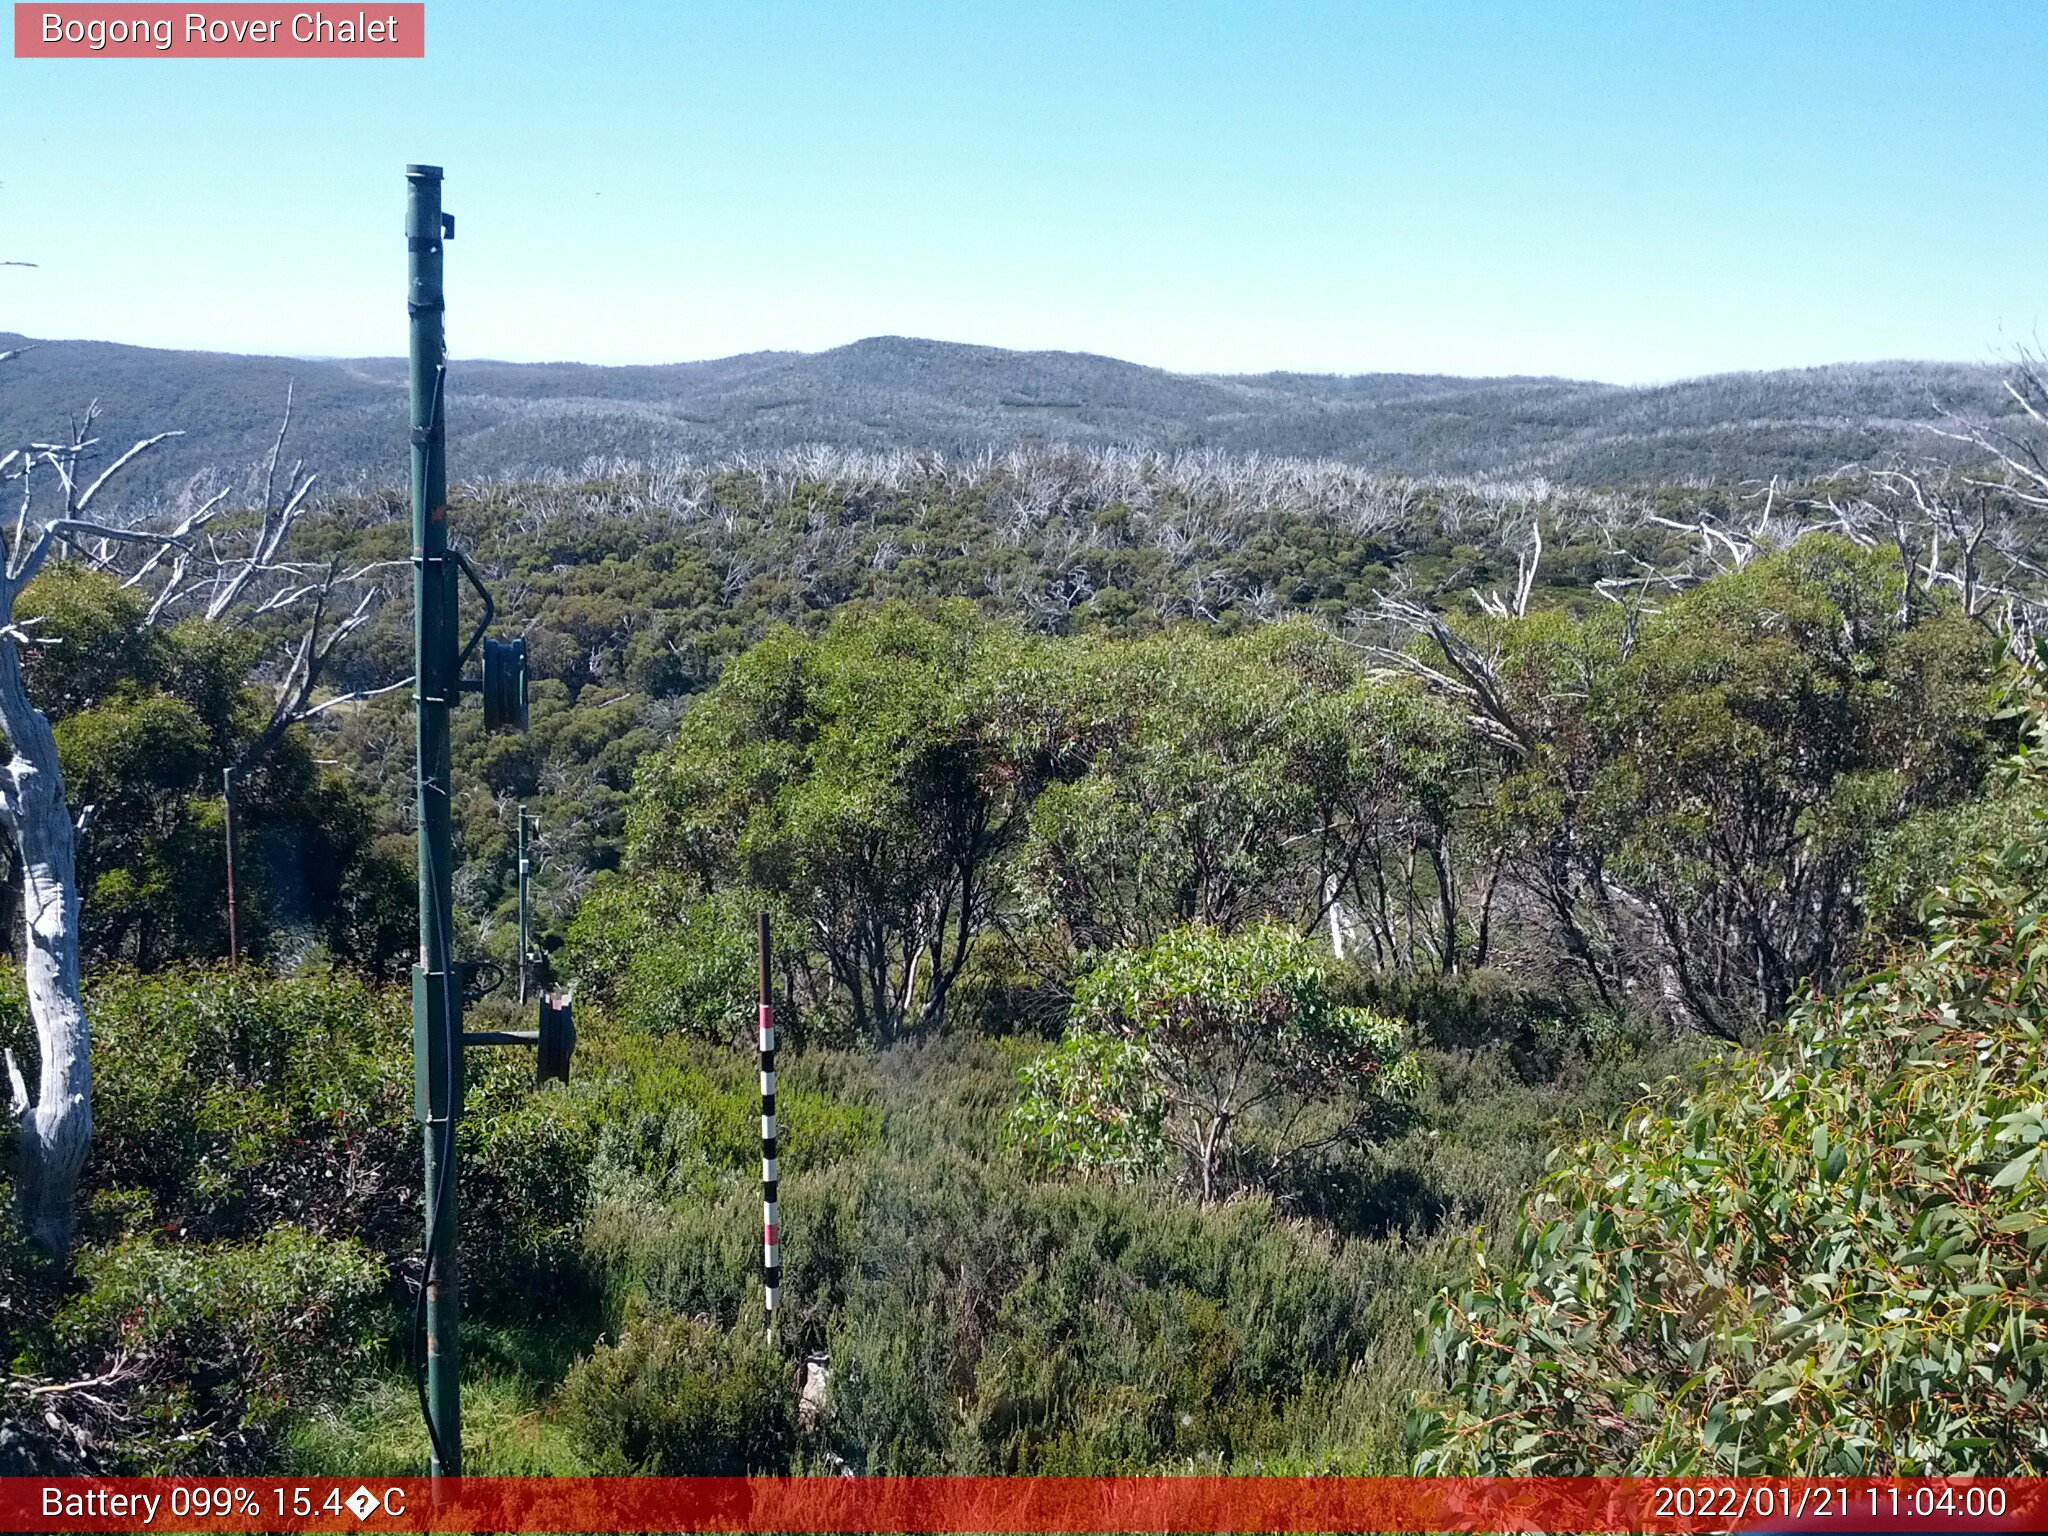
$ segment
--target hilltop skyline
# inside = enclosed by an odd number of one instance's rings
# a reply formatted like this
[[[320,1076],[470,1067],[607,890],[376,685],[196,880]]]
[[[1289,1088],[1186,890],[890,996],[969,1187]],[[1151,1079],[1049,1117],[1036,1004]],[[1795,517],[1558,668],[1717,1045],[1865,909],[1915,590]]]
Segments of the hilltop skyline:
[[[822,444],[846,449],[974,454],[1027,444],[1162,451],[1210,449],[1292,458],[1335,458],[1392,475],[1507,475],[1591,485],[1703,477],[1721,481],[1828,473],[1846,464],[1943,455],[1942,411],[1982,415],[1999,407],[1999,371],[1965,365],[1908,362],[1712,377],[1653,388],[1559,379],[1425,375],[1189,375],[1080,352],[1025,352],[880,336],[820,353],[765,352],[639,368],[458,359],[449,376],[451,465],[470,478],[575,470],[587,462],[771,452]],[[42,431],[51,417],[98,398],[108,432],[180,429],[126,485],[134,493],[169,490],[192,474],[252,463],[268,450],[280,401],[294,389],[296,446],[332,485],[388,481],[404,465],[404,361],[398,358],[301,359],[145,349],[92,342],[35,342],[0,331],[0,350],[28,348],[0,374],[0,433]]]
[[[524,357],[451,351],[450,362],[455,365],[608,370],[668,370],[759,361],[800,360],[882,346],[938,349],[943,351],[1107,364],[1185,379],[1340,381],[1395,378],[1480,383],[1519,382],[1590,386],[1619,390],[1646,390],[1725,379],[1873,368],[2007,369],[2041,348],[2036,337],[1971,356],[1898,356],[1832,359],[1783,367],[1735,367],[1666,378],[1627,380],[1535,372],[1477,373],[1428,368],[1310,369],[1281,362],[1260,369],[1183,369],[1142,357],[1121,356],[1086,347],[1005,347],[970,338],[876,332],[818,346],[757,346],[705,356],[651,357],[642,361],[611,363],[574,355]],[[400,352],[301,352],[220,347],[164,347],[118,335],[34,335],[0,329],[11,345],[75,344],[162,351],[256,362],[305,362],[313,365],[399,362]]]

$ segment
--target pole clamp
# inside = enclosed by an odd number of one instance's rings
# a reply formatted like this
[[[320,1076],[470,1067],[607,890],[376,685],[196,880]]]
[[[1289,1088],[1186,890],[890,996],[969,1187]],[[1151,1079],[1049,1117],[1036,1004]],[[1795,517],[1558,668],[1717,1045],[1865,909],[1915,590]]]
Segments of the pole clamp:
[[[438,299],[423,301],[408,300],[407,306],[409,315],[416,317],[423,314],[445,311],[445,301]]]

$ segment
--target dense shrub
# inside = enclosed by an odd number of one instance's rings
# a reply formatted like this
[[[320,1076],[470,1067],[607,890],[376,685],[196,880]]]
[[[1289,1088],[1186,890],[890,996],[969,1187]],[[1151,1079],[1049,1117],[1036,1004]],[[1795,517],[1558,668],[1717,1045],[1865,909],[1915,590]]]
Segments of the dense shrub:
[[[1482,1251],[1469,1288],[1442,1296],[1435,1309],[1432,1348],[1456,1395],[1452,1405],[1418,1416],[1419,1465],[1427,1470],[1501,1472],[2019,1473],[2048,1466],[2048,1210],[2045,1206],[2048,1000],[2038,973],[2048,946],[2042,752],[2038,745],[2019,768],[2036,810],[2028,834],[1963,869],[1926,909],[1929,942],[1834,998],[1803,1003],[1781,1044],[1722,1071],[1677,1111],[1641,1110],[1612,1138],[1563,1155],[1506,1255]]]
[[[310,1413],[386,1357],[375,1341],[404,1336],[420,1237],[420,1130],[413,1117],[409,1010],[403,995],[327,972],[285,976],[246,966],[100,972],[87,989],[95,1036],[95,1146],[86,1173],[82,1247],[73,1277],[44,1271],[11,1245],[2,1247],[7,1354],[21,1371],[44,1378],[105,1375],[105,1411],[81,1419],[69,1451],[80,1470],[177,1465],[191,1471],[257,1465],[287,1417]],[[581,1218],[604,1083],[535,1092],[529,1059],[475,1053],[463,1134],[465,1298],[478,1322],[529,1317],[536,1291],[567,1299],[579,1287]],[[19,1050],[28,1029],[17,977],[0,972],[0,1037]]]
[[[152,1224],[194,1239],[252,1237],[281,1222],[390,1249],[416,1229],[409,1195],[415,1184],[408,1011],[401,998],[335,973],[280,978],[258,968],[175,967],[150,975],[111,969],[93,977],[87,992],[95,1052],[95,1145],[87,1176],[103,1211],[122,1210],[122,1226]],[[10,1029],[25,1030],[25,1011],[0,999]]]
[[[56,1354],[73,1371],[106,1372],[108,1392],[127,1396],[131,1420],[116,1459],[138,1469],[260,1465],[268,1434],[298,1406],[341,1388],[370,1365],[384,1315],[377,1304],[385,1279],[384,1265],[358,1243],[322,1238],[295,1226],[278,1226],[254,1242],[174,1242],[143,1235],[82,1254],[77,1265],[83,1290],[56,1318]]]
[[[461,1207],[463,1286],[466,1305],[499,1310],[515,1317],[528,1313],[536,1293],[566,1298],[579,1290],[580,1226],[588,1190],[595,1124],[602,1112],[593,1094],[534,1085],[531,1057],[523,1051],[471,1051],[464,1115],[458,1130],[462,1174]]]
[[[1351,1384],[1353,1366],[1385,1344],[1406,1350],[1411,1303],[1377,1245],[1352,1245],[1260,1198],[1198,1208],[1154,1180],[1120,1185],[1035,1179],[999,1149],[1022,1048],[962,1038],[878,1058],[807,1052],[787,1064],[783,1082],[820,1107],[856,1094],[886,1113],[886,1140],[821,1146],[822,1162],[790,1152],[783,1165],[785,1393],[794,1394],[797,1356],[818,1350],[830,1357],[832,1409],[800,1454],[870,1473],[1112,1471],[1306,1457],[1390,1470],[1393,1441],[1359,1426],[1373,1408]],[[748,1170],[718,1177],[691,1151],[700,1193],[689,1199],[612,1198],[594,1204],[588,1241],[637,1337],[648,1316],[703,1319],[711,1330],[759,1330],[758,1194]],[[607,1370],[670,1371],[625,1352]],[[654,1386],[619,1382],[618,1396],[653,1394]],[[799,1106],[785,1116],[795,1134],[810,1113]],[[637,1433],[594,1414],[578,1422]],[[1346,1420],[1329,1422],[1341,1397]]]
[[[826,1336],[835,1373],[833,1443],[848,1463],[872,1472],[1102,1473],[1162,1467],[1188,1459],[1229,1466],[1284,1449],[1298,1397],[1341,1378],[1374,1337],[1363,1257],[1259,1199],[1195,1208],[1156,1188],[1027,1183],[949,1159],[914,1167],[850,1168],[791,1213],[830,1230],[838,1259],[804,1273],[801,1301],[829,1293],[837,1303]]]
[[[1386,1016],[1333,999],[1326,964],[1300,932],[1259,923],[1233,935],[1198,926],[1171,930],[1148,948],[1110,953],[1078,984],[1069,1033],[1058,1049],[1025,1069],[1026,1093],[1016,1118],[1020,1137],[1033,1154],[1055,1165],[1118,1168],[1156,1166],[1170,1146],[1186,1178],[1206,1201],[1228,1171],[1249,1182],[1278,1176],[1296,1159],[1329,1146],[1367,1142],[1398,1124],[1417,1087],[1417,1063],[1403,1052],[1403,1029]]]
[[[563,1384],[561,1399],[564,1418],[600,1470],[615,1473],[726,1476],[787,1470],[794,1440],[795,1379],[782,1355],[768,1345],[757,1319],[732,1330],[692,1318],[641,1314],[632,1318],[618,1341],[602,1346],[575,1367]]]

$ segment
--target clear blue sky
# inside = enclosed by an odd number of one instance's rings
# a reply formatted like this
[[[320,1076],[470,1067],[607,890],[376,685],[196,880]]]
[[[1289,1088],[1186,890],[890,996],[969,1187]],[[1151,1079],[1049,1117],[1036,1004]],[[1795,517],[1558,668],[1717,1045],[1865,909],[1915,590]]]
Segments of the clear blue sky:
[[[2048,328],[2047,7],[2036,0],[1753,4],[1409,0],[850,0],[844,4],[430,0],[425,61],[0,61],[0,255],[41,265],[0,271],[0,329],[189,347],[327,355],[403,351],[403,164],[443,162],[460,233],[450,252],[450,342],[457,355],[612,362],[681,360],[765,348],[818,349],[877,333],[1096,351],[1185,370],[1529,372],[1640,381],[1715,371],[1889,357],[1991,359]]]

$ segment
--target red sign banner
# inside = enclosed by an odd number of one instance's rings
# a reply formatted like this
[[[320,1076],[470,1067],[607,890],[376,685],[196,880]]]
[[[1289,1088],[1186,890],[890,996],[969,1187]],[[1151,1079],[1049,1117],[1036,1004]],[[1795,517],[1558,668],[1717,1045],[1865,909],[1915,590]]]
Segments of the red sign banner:
[[[179,5],[154,3],[14,4],[14,53],[19,58],[424,58],[425,7],[424,3],[367,4],[298,5],[257,3]]]
[[[380,1479],[48,1479],[0,1478],[0,1528],[10,1531],[691,1532],[991,1533],[1544,1531],[1549,1532],[1978,1532],[2048,1530],[2048,1479],[1725,1478],[1721,1479],[1222,1477],[984,1478],[748,1478]]]

